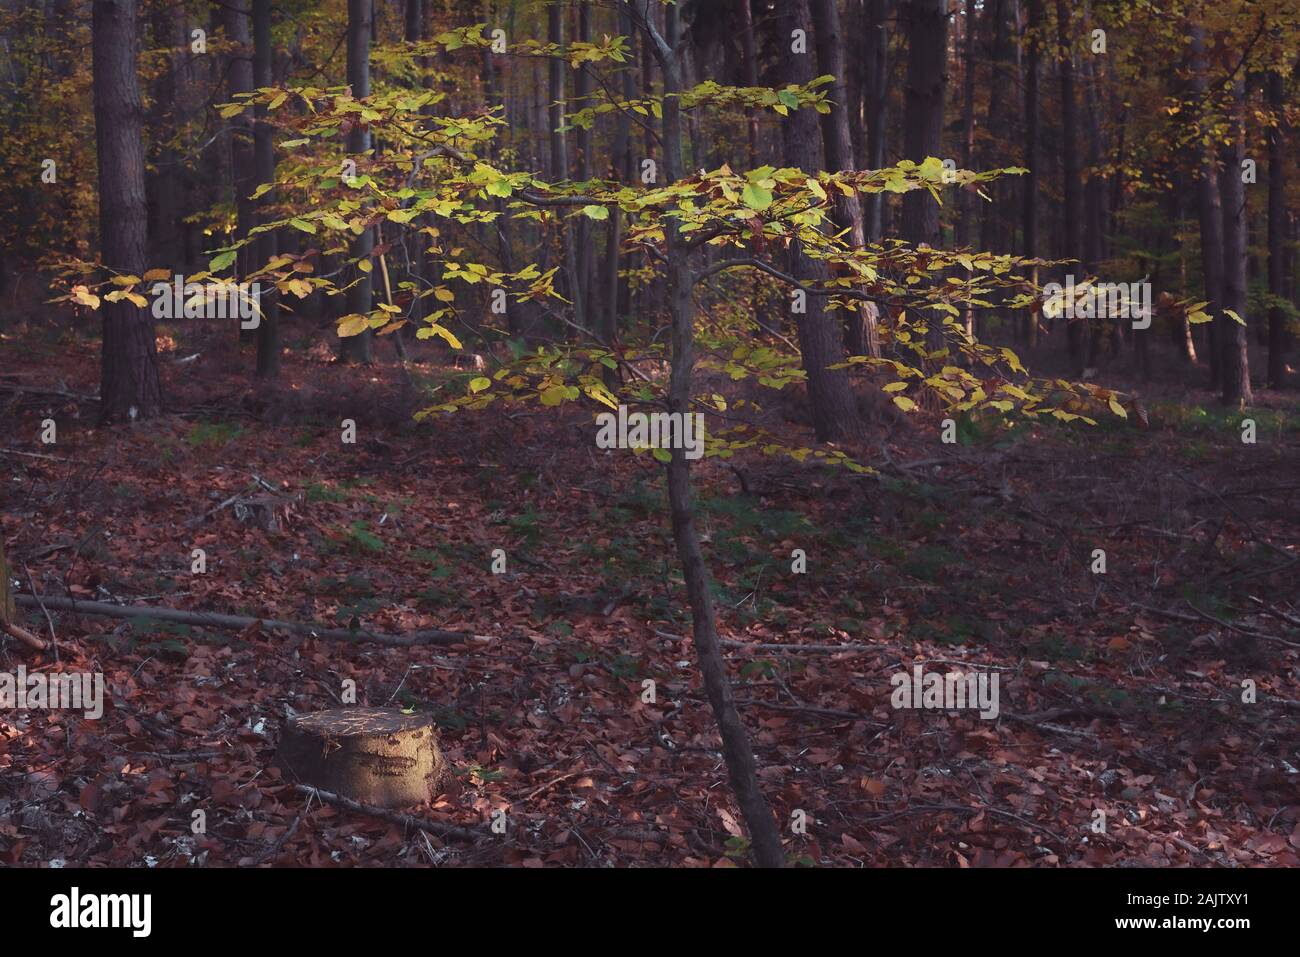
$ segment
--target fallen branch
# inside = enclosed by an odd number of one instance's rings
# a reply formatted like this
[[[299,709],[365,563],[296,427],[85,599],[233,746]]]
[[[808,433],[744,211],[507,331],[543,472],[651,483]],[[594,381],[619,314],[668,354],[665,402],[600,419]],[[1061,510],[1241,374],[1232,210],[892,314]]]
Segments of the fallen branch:
[[[730,639],[720,639],[720,643],[723,647],[741,649],[751,649],[759,651],[776,652],[828,654],[845,653],[861,654],[880,650],[877,646],[864,644],[804,644],[782,643],[764,643]],[[674,641],[683,641],[686,637],[655,629],[654,633],[659,637]]]
[[[0,627],[0,631],[17,639],[32,648],[39,651],[47,651],[48,648],[45,641],[17,624],[9,623]],[[21,598],[26,596],[18,596],[21,604]]]
[[[484,834],[467,828],[425,820],[417,817],[367,805],[346,797],[308,785],[298,784],[295,789],[309,797],[313,796],[325,803],[333,804],[355,812],[376,817],[404,827],[417,829],[442,837],[452,837],[474,841],[480,840]]]
[[[322,639],[344,641],[367,641],[390,646],[405,647],[426,644],[453,644],[490,641],[493,637],[463,632],[432,629],[416,631],[404,636],[341,628],[327,628],[318,624],[197,611],[188,611],[158,606],[126,606],[56,597],[44,597],[38,600],[34,595],[14,595],[17,604],[36,608],[43,602],[45,607],[52,610],[125,619],[146,618],[185,624],[227,629],[242,630],[259,623],[267,628],[305,634]]]

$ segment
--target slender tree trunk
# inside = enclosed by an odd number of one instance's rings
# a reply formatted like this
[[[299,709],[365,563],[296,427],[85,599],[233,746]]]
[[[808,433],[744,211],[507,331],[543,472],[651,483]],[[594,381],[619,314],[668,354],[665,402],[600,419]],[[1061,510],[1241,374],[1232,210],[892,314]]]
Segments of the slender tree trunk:
[[[255,223],[255,207],[250,197],[256,185],[253,126],[252,116],[245,110],[230,120],[230,151],[235,195],[236,217],[234,240],[240,241],[246,238],[250,229]],[[223,8],[225,33],[234,47],[229,56],[227,75],[227,93],[231,100],[254,89],[253,70],[253,54],[250,36],[249,0],[231,0]],[[237,271],[241,278],[249,273],[256,254],[251,246],[244,246],[238,252]],[[251,338],[252,332],[241,332],[241,338]]]
[[[155,145],[152,160],[153,172],[146,170],[146,190],[149,201],[150,219],[148,242],[150,263],[167,267],[173,271],[186,272],[185,251],[185,196],[184,160],[170,141],[169,129],[176,129],[182,122],[182,97],[181,67],[185,52],[177,54],[180,9],[160,6],[151,13],[150,22],[153,47],[169,50],[169,56],[154,80],[149,122],[151,137]]]
[[[1222,401],[1227,407],[1238,408],[1253,402],[1249,373],[1247,327],[1225,314],[1230,309],[1246,322],[1248,310],[1246,205],[1242,177],[1242,163],[1245,157],[1245,80],[1239,77],[1234,83],[1230,133],[1231,143],[1224,147],[1220,184],[1222,199],[1224,268],[1223,273],[1223,304],[1225,312],[1219,319],[1223,349],[1223,378]]]
[[[373,32],[372,19],[372,0],[348,0],[347,69],[348,81],[354,97],[362,98],[370,95],[369,54]],[[369,315],[372,309],[372,273],[356,267],[354,277],[355,281],[346,294],[348,314]],[[341,357],[345,362],[371,362],[371,333],[368,329],[360,334],[342,339]],[[347,138],[347,153],[359,157],[371,148],[369,127],[357,123],[349,130]],[[369,262],[374,246],[374,232],[368,228],[351,242],[350,255],[359,262]]]
[[[978,21],[976,0],[966,0],[964,30],[962,130],[961,163],[963,169],[970,169],[973,159],[975,121],[974,108],[977,69],[975,55],[975,43]],[[968,191],[961,190],[957,199],[958,205],[955,244],[958,248],[970,247],[974,199]],[[964,315],[964,322],[967,335],[973,338],[975,334],[974,310],[968,307]]]
[[[741,36],[745,84],[750,87],[758,87],[758,62],[757,45],[751,0],[739,0],[738,7],[741,13]],[[759,127],[758,112],[756,108],[751,107],[746,109],[748,150],[748,163],[750,170],[758,166],[758,145]]]
[[[550,140],[550,176],[553,183],[569,179],[566,135],[564,131],[565,79],[566,63],[558,57],[552,57],[549,62],[548,85]],[[578,280],[578,264],[572,228],[566,224],[557,212],[557,225],[560,230],[565,266],[565,290],[573,304],[574,321],[585,326],[585,315],[581,284]],[[557,0],[548,7],[548,42],[565,47],[564,18],[564,4]]]
[[[904,7],[908,40],[908,65],[905,95],[904,138],[904,157],[918,163],[931,156],[939,157],[941,153],[945,93],[947,81],[947,0],[907,0]],[[917,247],[926,246],[938,248],[941,244],[940,207],[927,190],[914,190],[904,194],[902,204],[902,233],[905,240]],[[944,313],[936,308],[924,312],[927,325],[926,341],[929,351],[941,350],[945,344]]]
[[[1216,154],[1212,146],[1207,145],[1202,148],[1201,166],[1198,188],[1198,212],[1200,231],[1204,295],[1209,304],[1205,310],[1212,316],[1217,316],[1223,306],[1223,287],[1224,245],[1222,206],[1218,180]],[[1203,102],[1207,91],[1207,77],[1208,67],[1205,46],[1205,28],[1197,23],[1191,27],[1192,68],[1194,89],[1199,100]],[[1210,359],[1211,389],[1222,387],[1222,349],[1219,342],[1220,323],[1216,320],[1208,325],[1204,349]]]
[[[602,339],[613,348],[618,336],[618,317],[620,308],[625,301],[623,285],[620,281],[622,218],[621,210],[616,206],[611,206],[607,225],[604,286],[605,296],[604,320],[600,329]],[[631,182],[633,174],[631,151],[631,120],[627,112],[620,110],[616,120],[610,176],[626,185]],[[622,99],[629,100],[635,96],[635,84],[631,65],[624,65],[620,73]],[[620,35],[631,36],[634,29],[630,15],[620,6],[618,13],[618,28]],[[617,370],[606,370],[607,384],[617,378]]]
[[[862,428],[855,399],[846,370],[829,368],[844,360],[842,325],[826,312],[823,296],[805,296],[805,313],[794,315],[807,383],[814,428],[819,441],[830,441],[858,434]],[[802,54],[791,52],[793,30],[808,30],[812,26],[808,0],[788,0],[778,7],[772,19],[774,41],[783,52],[781,63],[786,67],[780,82],[787,84],[806,84],[814,78],[812,51]],[[812,109],[797,109],[782,120],[783,157],[786,165],[813,173],[821,167],[822,161],[817,115]],[[831,277],[825,262],[807,256],[796,240],[790,243],[790,273],[799,280],[819,287]]]
[[[1024,255],[1031,258],[1039,257],[1039,215],[1038,200],[1039,168],[1041,164],[1040,133],[1040,66],[1042,39],[1040,34],[1042,23],[1042,0],[1028,0],[1028,49],[1025,84],[1025,166],[1029,171],[1022,177],[1023,196],[1022,219]],[[1036,348],[1039,322],[1039,307],[1036,302],[1028,311],[1022,338],[1030,349]],[[1038,267],[1031,267],[1031,277],[1034,283],[1038,282]]]
[[[1080,168],[1077,137],[1078,115],[1075,87],[1073,33],[1069,0],[1056,0],[1062,134],[1063,220],[1061,232],[1063,259],[1081,260],[1082,207],[1080,186]],[[1067,343],[1073,374],[1080,377],[1084,372],[1086,360],[1087,321],[1076,318],[1067,321]],[[1071,264],[1066,270],[1077,271],[1081,267]]]
[[[847,76],[845,65],[844,46],[836,0],[813,0],[812,7],[819,73],[836,77],[838,81],[830,87],[831,112],[823,115],[821,120],[826,166],[831,171],[854,170],[854,163],[848,113],[845,105],[848,99],[848,87],[843,78]],[[877,331],[878,311],[874,303],[861,303],[858,308],[845,309],[845,336],[847,349],[851,355],[880,357],[880,349]],[[865,245],[863,214],[858,194],[847,196],[836,190],[834,221],[838,230],[848,229],[851,243],[855,249]]]
[[[708,572],[694,525],[689,461],[680,447],[673,450],[667,473],[672,527],[691,609],[693,638],[707,696],[720,730],[731,784],[749,832],[756,864],[765,867],[782,867],[785,860],[780,834],[758,780],[757,765],[744,724],[736,707],[718,638]],[[676,228],[667,229],[668,291],[672,324],[672,351],[669,404],[672,413],[690,414],[694,355],[690,251]],[[662,125],[665,149],[665,176],[670,183],[681,179],[681,121],[677,97],[667,96],[664,103]],[[680,87],[676,49],[678,9],[674,4],[665,8],[666,46],[661,52],[666,93],[676,92]]]
[[[425,289],[424,278],[427,242],[425,234],[414,228],[407,235],[405,241],[407,252],[407,271],[417,291]],[[409,43],[417,43],[423,40],[425,13],[423,0],[405,0],[404,39]],[[411,324],[417,329],[422,325],[426,311],[426,299],[416,296],[412,301],[409,313]],[[492,57],[490,48],[483,47],[484,62],[490,66]],[[499,218],[496,225],[499,230],[506,229],[503,220]]]
[[[889,63],[889,31],[895,7],[895,0],[865,0],[868,6],[868,35],[866,39],[867,78],[868,86],[865,97],[867,136],[867,169],[879,169],[885,165],[885,149],[887,134]],[[879,242],[883,236],[884,191],[868,195],[864,227],[868,242]]]
[[[143,276],[145,264],[147,209],[144,179],[143,110],[136,72],[138,45],[136,0],[94,0],[92,11],[92,69],[100,212],[100,238],[103,264],[111,274]],[[102,303],[102,354],[99,422],[145,418],[159,414],[162,405],[153,325],[149,312],[125,300]]]
[[[1269,131],[1268,153],[1269,171],[1268,216],[1268,289],[1274,301],[1269,310],[1268,363],[1268,386],[1274,389],[1284,388],[1286,367],[1286,315],[1280,304],[1286,294],[1286,274],[1287,256],[1283,246],[1286,229],[1285,169],[1286,165],[1284,103],[1284,76],[1276,70],[1268,74],[1266,82],[1267,102],[1275,117],[1275,125]]]
[[[584,304],[586,311],[593,315],[597,314],[592,293],[592,275],[594,258],[592,236],[592,222],[586,215],[577,218],[576,263],[579,297],[578,301]],[[593,168],[591,155],[593,140],[592,130],[579,128],[576,133],[578,180],[585,182],[591,179]],[[576,110],[592,105],[590,100],[593,90],[593,84],[589,65],[584,65],[575,73]],[[588,3],[580,3],[578,9],[578,42],[590,42],[592,35],[592,6]],[[581,320],[586,326],[586,312]]]
[[[278,307],[278,293],[269,281],[261,284],[262,291],[259,304],[261,315],[257,331],[257,351],[256,370],[258,377],[265,379],[279,378],[281,356]],[[271,0],[253,0],[254,68],[254,85],[259,88],[272,86]],[[273,129],[266,119],[266,107],[258,106],[254,133],[255,177],[259,185],[274,182],[275,162]],[[271,261],[278,253],[276,232],[269,231],[259,234],[256,248],[259,267]],[[270,222],[273,218],[267,211],[274,201],[273,190],[257,200],[259,223]]]

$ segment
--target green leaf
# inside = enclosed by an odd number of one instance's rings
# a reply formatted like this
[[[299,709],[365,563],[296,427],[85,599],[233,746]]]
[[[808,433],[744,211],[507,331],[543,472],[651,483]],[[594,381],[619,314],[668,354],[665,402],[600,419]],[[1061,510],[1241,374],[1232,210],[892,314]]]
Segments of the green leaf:
[[[746,206],[757,211],[764,211],[772,204],[773,198],[771,191],[751,183],[745,186],[742,192],[742,200]]]
[[[233,263],[237,255],[237,250],[230,250],[219,254],[209,261],[209,271],[216,272],[222,270]]]
[[[477,393],[483,391],[491,386],[491,380],[485,377],[480,376],[471,380],[468,387],[471,393]]]
[[[582,208],[581,212],[592,220],[607,220],[609,215],[608,207],[600,205],[587,205]]]

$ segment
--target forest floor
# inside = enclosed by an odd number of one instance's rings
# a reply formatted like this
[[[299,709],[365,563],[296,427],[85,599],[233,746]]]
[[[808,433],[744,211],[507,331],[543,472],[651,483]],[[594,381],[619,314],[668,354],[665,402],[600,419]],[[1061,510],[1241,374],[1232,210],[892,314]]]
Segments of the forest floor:
[[[93,429],[98,350],[79,340],[55,344],[9,341],[0,381],[0,529],[21,591],[405,631],[438,626],[492,637],[469,645],[395,648],[250,629],[242,633],[25,610],[29,628],[67,643],[59,661],[11,641],[0,649],[0,668],[103,671],[111,700],[99,722],[57,711],[0,713],[0,862],[11,864],[732,865],[741,843],[714,722],[698,678],[659,465],[649,456],[596,450],[590,409],[494,409],[414,425],[397,367],[347,368],[304,357],[286,359],[285,379],[302,385],[269,396],[207,356],[163,368],[170,415],[133,426]],[[1206,392],[1166,402],[1146,391],[1150,428],[1113,418],[1090,428],[1031,423],[993,431],[963,423],[956,446],[939,443],[937,423],[914,419],[859,451],[874,476],[778,459],[705,460],[695,468],[699,514],[736,695],[751,731],[764,785],[797,862],[820,865],[1300,865],[1300,421],[1293,399],[1256,411],[1255,445]],[[345,678],[356,681],[357,703],[431,712],[455,775],[445,796],[415,815],[477,833],[442,839],[363,813],[310,803],[271,767],[277,738],[287,715],[338,706]],[[891,708],[891,676],[921,664],[930,672],[977,668],[1000,676],[1000,715]],[[357,444],[340,443],[340,418],[357,420]],[[57,420],[57,444],[40,444],[40,421]],[[492,809],[508,811],[506,836],[488,829]],[[206,574],[191,575],[191,549],[206,550]],[[807,573],[791,573],[793,550],[806,551]],[[193,811],[206,811],[206,834],[191,833]],[[495,548],[507,553],[505,574],[490,571]],[[422,382],[460,373],[422,366]],[[790,832],[796,810],[807,813],[806,834]],[[642,702],[644,679],[656,681],[656,703]],[[1093,573],[1094,549],[1105,550],[1105,574]]]

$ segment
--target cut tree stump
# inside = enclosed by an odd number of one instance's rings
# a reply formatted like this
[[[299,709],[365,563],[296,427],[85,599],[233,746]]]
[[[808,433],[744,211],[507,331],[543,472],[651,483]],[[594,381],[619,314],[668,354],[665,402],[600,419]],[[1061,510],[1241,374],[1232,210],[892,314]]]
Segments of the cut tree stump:
[[[429,802],[437,795],[447,769],[431,717],[378,708],[345,708],[295,716],[287,722],[276,756],[276,763],[290,779],[338,794],[359,802],[389,809]]]

